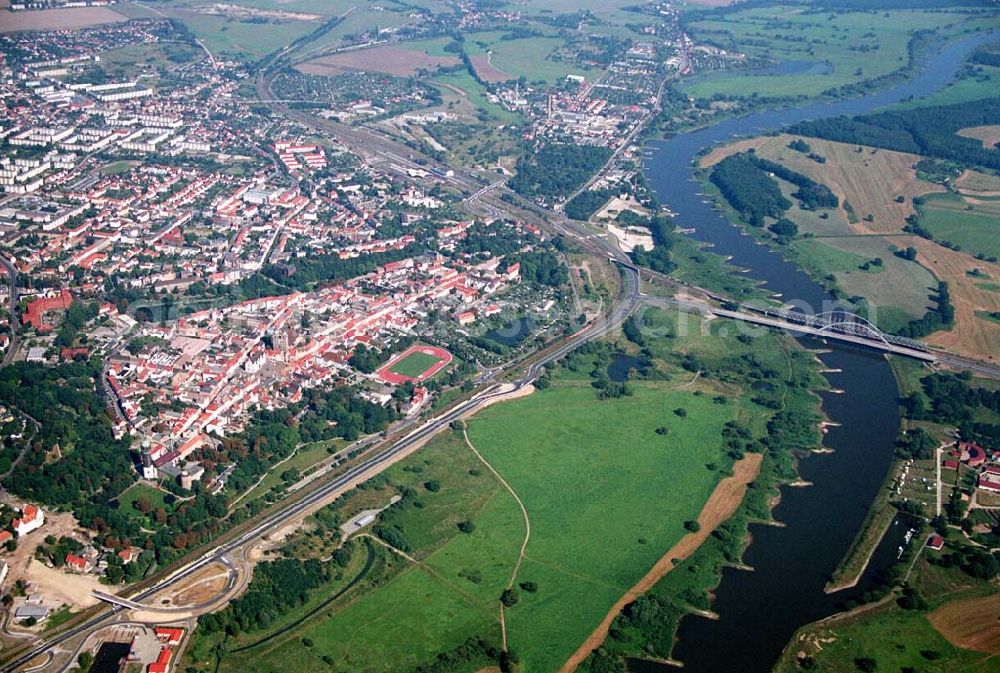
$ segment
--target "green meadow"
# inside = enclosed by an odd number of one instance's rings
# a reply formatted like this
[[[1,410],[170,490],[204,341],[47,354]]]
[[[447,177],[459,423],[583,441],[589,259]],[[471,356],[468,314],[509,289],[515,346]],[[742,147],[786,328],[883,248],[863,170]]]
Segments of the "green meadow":
[[[628,380],[629,395],[600,400],[591,371],[607,366],[606,356],[576,352],[550,374],[550,385],[532,395],[492,406],[467,421],[468,437],[474,446],[520,497],[530,522],[531,535],[514,582],[520,601],[505,611],[508,646],[519,659],[521,671],[554,671],[579,646],[615,601],[685,534],[684,522],[693,519],[731,463],[722,434],[726,422],[737,421],[758,436],[771,412],[760,404],[762,396],[782,400],[802,399],[792,388],[801,352],[782,337],[763,332],[752,338],[737,339],[738,329],[728,321],[690,317],[687,331],[677,315],[650,308],[641,318],[650,331],[652,361],[646,375]],[[328,507],[319,519],[341,523],[364,509],[386,506],[394,493],[404,498],[380,514],[369,532],[378,534],[383,542],[372,542],[389,562],[372,569],[362,583],[292,629],[293,615],[283,618],[281,633],[258,646],[236,652],[270,633],[239,634],[225,643],[218,664],[207,654],[219,646],[218,636],[197,639],[189,662],[198,670],[269,672],[276,670],[305,671],[334,662],[333,671],[407,671],[475,637],[500,646],[499,596],[511,580],[525,534],[525,519],[515,499],[466,444],[462,431],[451,429],[438,436],[429,445]],[[751,354],[777,373],[765,391],[743,396],[736,375],[708,373]],[[309,525],[285,549],[327,554]],[[706,373],[698,375],[681,367],[686,353],[702,359]],[[609,348],[636,353],[636,346],[623,341]],[[309,605],[336,591],[331,587],[319,590]],[[469,673],[490,662],[469,662]]]
[[[854,84],[889,74],[907,65],[908,45],[914,31],[939,28],[950,20],[959,24],[965,17],[958,14],[902,10],[879,12],[830,12],[817,9],[777,5],[759,7],[694,22],[691,27],[695,39],[707,40],[732,52],[744,53],[749,58],[765,59],[774,62],[806,62],[817,64],[812,69],[799,73],[756,75],[749,69],[724,70],[716,74],[697,78],[682,87],[685,92],[696,97],[710,97],[714,95],[784,97],[814,96],[831,89]]]
[[[960,246],[962,250],[974,255],[981,254],[987,257],[1000,257],[1000,201],[977,199],[983,203],[974,204],[968,203],[955,194],[930,196],[923,200],[920,207],[920,225],[931,233],[936,240],[949,242]]]

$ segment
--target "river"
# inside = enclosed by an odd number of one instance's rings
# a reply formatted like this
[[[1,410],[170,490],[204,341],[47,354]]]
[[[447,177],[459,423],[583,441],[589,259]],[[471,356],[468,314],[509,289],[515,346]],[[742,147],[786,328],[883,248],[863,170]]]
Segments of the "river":
[[[800,474],[812,487],[784,487],[773,517],[784,526],[754,525],[744,560],[754,571],[725,569],[713,603],[718,621],[687,615],[680,623],[674,655],[692,673],[768,673],[797,628],[836,612],[847,599],[871,586],[875,576],[895,559],[902,526],[894,527],[881,544],[858,588],[829,595],[823,591],[829,577],[851,544],[889,468],[899,424],[898,393],[890,367],[881,354],[837,345],[819,357],[828,369],[842,371],[826,375],[832,387],[844,392],[821,394],[824,413],[841,426],[831,428],[823,443],[834,452],[811,455],[800,462]],[[694,163],[701,151],[737,136],[750,136],[810,119],[867,113],[912,97],[918,98],[939,90],[951,82],[965,57],[981,44],[1000,39],[1000,31],[974,34],[935,48],[920,60],[912,77],[901,84],[878,90],[864,97],[756,113],[647,145],[645,175],[660,201],[677,214],[677,225],[693,229],[693,237],[713,244],[712,252],[727,256],[785,299],[819,312],[834,298],[796,266],[741,232],[707,202],[694,178]],[[633,671],[675,671],[659,664],[633,663]]]

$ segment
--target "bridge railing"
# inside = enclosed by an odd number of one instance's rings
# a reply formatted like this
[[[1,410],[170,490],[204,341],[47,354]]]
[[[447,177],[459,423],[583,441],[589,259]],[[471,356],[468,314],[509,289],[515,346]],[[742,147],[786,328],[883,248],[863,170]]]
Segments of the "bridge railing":
[[[788,322],[805,326],[815,329],[828,331],[880,341],[889,344],[925,352],[931,350],[927,344],[914,339],[885,333],[861,317],[848,313],[836,313],[843,319],[832,319],[821,314],[811,314],[779,308],[754,306],[744,304],[739,307],[744,310],[782,319]]]

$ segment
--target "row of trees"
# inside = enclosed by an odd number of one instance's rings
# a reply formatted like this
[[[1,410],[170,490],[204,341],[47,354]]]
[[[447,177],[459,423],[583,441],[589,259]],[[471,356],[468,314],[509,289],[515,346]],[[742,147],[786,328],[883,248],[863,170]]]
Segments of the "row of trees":
[[[961,136],[956,133],[963,128],[999,124],[1000,120],[1000,97],[980,101],[975,105],[961,104],[917,108],[912,110],[892,111],[850,118],[841,117],[803,122],[790,128],[791,133],[860,145],[865,145],[950,160],[966,165],[976,165],[1000,170],[1000,152],[994,148],[985,148],[979,140]]]
[[[937,306],[927,311],[922,318],[912,320],[898,331],[899,335],[910,338],[918,338],[954,324],[955,314],[954,307],[950,299],[949,287],[947,282],[942,281],[938,283]]]

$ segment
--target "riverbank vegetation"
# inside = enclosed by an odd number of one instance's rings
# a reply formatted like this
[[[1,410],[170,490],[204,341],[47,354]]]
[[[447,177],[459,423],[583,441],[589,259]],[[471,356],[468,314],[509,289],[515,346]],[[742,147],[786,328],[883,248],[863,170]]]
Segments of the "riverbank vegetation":
[[[579,670],[593,672],[623,669],[625,657],[664,659],[671,657],[675,630],[682,616],[692,610],[711,610],[710,590],[720,582],[722,567],[740,564],[749,523],[770,520],[770,509],[777,494],[777,485],[796,479],[795,456],[819,447],[818,417],[813,387],[820,384],[811,356],[779,335],[763,332],[754,336],[725,334],[730,323],[723,321],[685,325],[686,316],[653,310],[648,312],[643,319],[648,328],[675,335],[672,339],[649,345],[655,357],[678,361],[683,370],[700,372],[714,380],[754,391],[753,401],[770,411],[751,423],[728,424],[723,434],[730,458],[754,451],[764,454],[760,471],[735,515],[718,528],[693,554],[675,567],[644,596],[626,607],[611,627],[607,641],[586,660]],[[698,337],[706,331],[710,338]]]
[[[800,671],[821,671],[835,673],[855,673],[859,671],[919,671],[923,673],[950,673],[958,670],[982,673],[996,671],[995,657],[1000,651],[997,638],[996,616],[1000,601],[996,586],[988,580],[971,575],[954,564],[943,565],[942,560],[954,553],[950,540],[944,552],[924,551],[916,561],[905,587],[875,604],[861,607],[816,624],[803,627],[790,642],[775,669],[775,673],[796,673]]]

